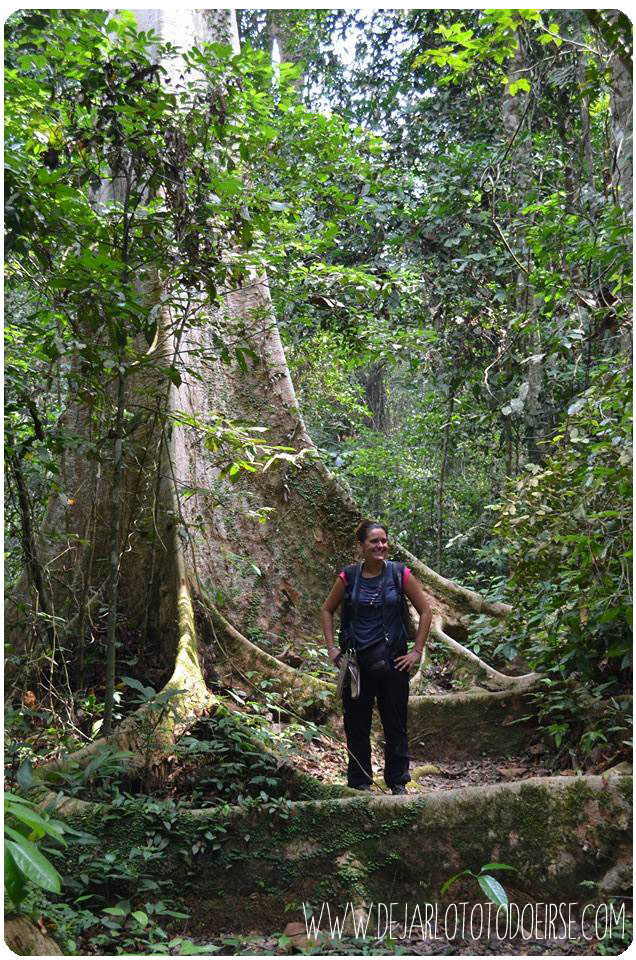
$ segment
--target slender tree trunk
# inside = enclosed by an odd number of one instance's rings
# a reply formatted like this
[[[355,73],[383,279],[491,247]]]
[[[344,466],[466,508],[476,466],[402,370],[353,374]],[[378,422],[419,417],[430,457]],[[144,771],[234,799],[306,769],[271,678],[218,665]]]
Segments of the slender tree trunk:
[[[594,177],[593,154],[592,150],[589,99],[588,95],[582,94],[580,101],[581,139],[582,167],[587,188],[594,189]],[[582,52],[577,52],[577,79],[581,90],[585,90],[585,62]],[[577,42],[583,43],[583,33],[579,26],[577,33]]]
[[[633,204],[633,79],[622,57],[614,52],[611,63],[612,70],[610,103],[611,115],[611,135],[612,151],[611,174],[613,190],[617,201],[628,216],[631,212]],[[608,11],[608,16],[613,17],[615,11]]]
[[[297,41],[290,29],[289,16],[294,11],[283,9],[273,9],[268,11],[268,18],[272,47],[272,56],[274,51],[274,42],[278,49],[278,58],[280,63],[292,63],[297,64],[302,62],[302,53],[297,48]],[[303,83],[303,75],[301,71],[294,81],[294,89],[301,90]]]
[[[123,429],[125,394],[125,375],[120,369],[118,375],[118,383],[114,446],[111,507],[110,566],[108,590],[109,604],[107,627],[106,682],[103,729],[104,735],[108,737],[111,733],[114,701],[116,658],[116,644],[118,609],[121,509],[122,481]]]
[[[87,620],[89,616],[89,597],[91,584],[96,542],[95,535],[95,502],[99,481],[99,466],[93,487],[91,507],[85,538],[90,542],[90,548],[86,568],[83,573],[82,593],[80,603],[78,634],[78,660],[76,676],[76,688],[82,690],[85,684],[85,662],[86,630]]]
[[[440,470],[437,497],[437,536],[436,565],[438,569],[441,569],[442,563],[443,541],[443,518],[444,492],[449,453],[449,443],[452,424],[452,417],[455,400],[455,388],[452,386],[448,401],[448,407],[447,420],[444,431]]]
[[[385,375],[385,366],[383,361],[372,365],[365,381],[365,397],[367,405],[371,412],[371,416],[368,420],[368,425],[373,429],[380,432],[386,432],[388,426]]]
[[[15,482],[21,525],[22,548],[29,580],[36,596],[36,609],[47,617],[47,623],[45,634],[49,636],[54,628],[51,618],[52,608],[45,582],[44,569],[39,556],[32,520],[31,504],[21,462],[14,445],[13,438],[9,436],[7,443],[8,460]]]
[[[539,326],[535,323],[536,307],[533,290],[529,280],[531,265],[530,251],[525,239],[526,223],[519,221],[513,229],[513,239],[518,270],[516,279],[515,306],[517,311],[525,320],[525,324],[531,332],[526,339],[526,349],[531,357],[526,366],[526,391],[523,403],[523,418],[526,430],[526,442],[528,458],[533,462],[540,462],[546,457],[542,442],[545,431],[545,412],[543,404],[543,361]],[[529,192],[532,175],[531,146],[531,93],[518,93],[513,96],[506,92],[502,101],[502,118],[504,130],[508,139],[508,151],[515,170],[511,180],[514,184],[514,202],[518,209],[522,208]],[[519,32],[519,45],[508,69],[508,76],[510,81],[529,76],[529,59],[526,55],[523,35]]]
[[[512,436],[512,427],[509,417],[505,423],[505,428],[506,462],[506,476],[510,479],[512,476],[512,457],[513,453]]]

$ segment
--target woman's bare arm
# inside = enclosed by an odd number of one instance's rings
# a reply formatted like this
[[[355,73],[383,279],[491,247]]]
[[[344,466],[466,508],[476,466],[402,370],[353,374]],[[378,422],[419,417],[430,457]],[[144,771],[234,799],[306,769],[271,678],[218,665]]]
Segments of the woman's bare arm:
[[[432,610],[421,586],[415,577],[411,573],[404,587],[404,592],[419,614],[419,623],[413,648],[406,654],[395,658],[394,663],[398,670],[410,669],[413,665],[419,662],[429,634],[432,618]]]
[[[342,578],[337,577],[335,582],[329,594],[325,600],[321,608],[321,621],[322,629],[327,645],[327,651],[330,658],[335,664],[341,653],[340,648],[334,645],[334,632],[333,617],[335,612],[343,601],[345,593],[345,586]]]

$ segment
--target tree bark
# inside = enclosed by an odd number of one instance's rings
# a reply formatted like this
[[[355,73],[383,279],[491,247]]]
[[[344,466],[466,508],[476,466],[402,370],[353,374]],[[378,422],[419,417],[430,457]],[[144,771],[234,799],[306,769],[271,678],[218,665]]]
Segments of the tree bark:
[[[109,605],[107,627],[106,678],[103,729],[105,737],[112,733],[112,722],[114,702],[116,658],[116,637],[117,625],[120,547],[121,496],[123,428],[125,389],[125,373],[120,369],[118,375],[118,382],[113,459],[113,468],[111,508],[110,552],[109,556],[110,564],[108,590]]]
[[[4,939],[6,944],[13,953],[18,956],[60,956],[64,955],[58,944],[50,937],[42,932],[28,916],[17,915],[19,916],[9,917],[5,920]]]
[[[582,94],[580,102],[582,166],[585,182],[588,188],[594,189],[593,162],[593,154],[592,150],[589,99],[588,95]],[[577,51],[577,80],[581,90],[585,90],[585,61],[581,51]],[[577,30],[577,41],[582,44],[583,38],[583,33],[579,26]]]
[[[615,52],[612,56],[611,68],[612,72],[610,105],[611,113],[611,137],[613,153],[611,167],[612,185],[616,199],[627,216],[631,214],[633,203],[633,83],[632,76],[622,58]]]
[[[444,430],[437,498],[437,537],[436,564],[438,569],[442,567],[443,513],[444,489],[448,459],[449,441],[452,422],[452,416],[455,399],[455,391],[452,387],[448,400],[448,406],[447,419]]]
[[[13,439],[9,436],[8,459],[9,465],[15,481],[21,526],[21,537],[24,557],[28,579],[36,595],[35,601],[36,609],[42,612],[48,619],[51,615],[51,605],[46,587],[44,570],[39,557],[33,526],[31,505],[26,481],[22,469],[21,462],[14,445]],[[47,636],[52,628],[50,618],[46,630]]]
[[[527,455],[531,462],[541,462],[546,457],[542,442],[545,432],[545,413],[542,400],[543,390],[543,363],[540,332],[534,321],[536,312],[534,293],[529,278],[531,263],[529,249],[524,236],[525,224],[520,223],[513,230],[513,239],[517,268],[515,299],[515,307],[520,316],[525,317],[525,323],[532,331],[526,340],[529,357],[526,368],[525,395],[522,399],[523,407],[522,417],[525,424]],[[515,172],[511,178],[514,188],[514,202],[518,209],[522,208],[529,192],[532,172],[531,153],[531,92],[521,92],[511,95],[506,87],[502,102],[502,123],[508,142],[506,152],[514,161]],[[529,59],[526,55],[523,36],[519,31],[518,36],[519,43],[508,70],[509,82],[529,77]]]
[[[387,427],[386,392],[385,377],[384,378],[385,366],[383,362],[373,364],[366,378],[365,385],[365,397],[367,405],[372,413],[367,424],[374,430],[382,432],[386,431]]]

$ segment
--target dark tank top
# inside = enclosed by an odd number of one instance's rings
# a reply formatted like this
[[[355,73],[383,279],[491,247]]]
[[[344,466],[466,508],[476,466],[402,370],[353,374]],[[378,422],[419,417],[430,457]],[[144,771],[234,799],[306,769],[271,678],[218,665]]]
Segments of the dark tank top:
[[[350,628],[357,650],[377,641],[384,639],[385,625],[393,624],[396,619],[401,620],[401,597],[397,591],[392,577],[387,578],[385,597],[386,610],[383,618],[382,599],[382,582],[384,574],[382,570],[378,575],[368,578],[360,575],[360,591],[358,601],[357,616],[352,618]],[[410,573],[410,569],[405,566],[403,584],[405,584]],[[343,581],[347,583],[346,575],[343,569],[339,575]]]

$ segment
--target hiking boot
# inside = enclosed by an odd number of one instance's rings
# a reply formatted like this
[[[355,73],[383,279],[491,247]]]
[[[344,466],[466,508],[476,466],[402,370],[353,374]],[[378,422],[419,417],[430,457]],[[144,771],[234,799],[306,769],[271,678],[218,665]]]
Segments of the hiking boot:
[[[408,793],[406,786],[402,785],[396,785],[391,788],[392,795],[404,795]]]
[[[360,791],[371,791],[371,786],[368,784],[364,784],[357,786],[353,787],[353,789]]]

